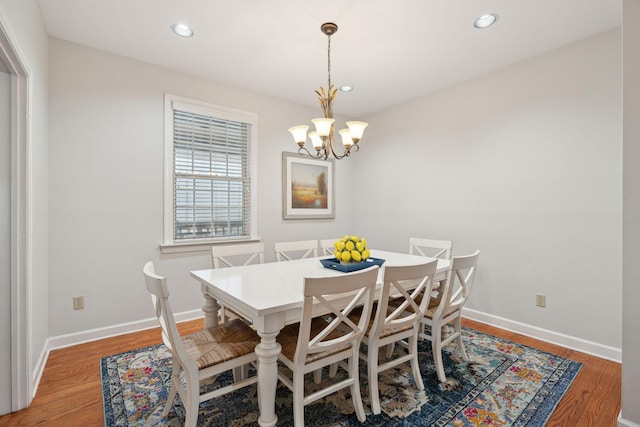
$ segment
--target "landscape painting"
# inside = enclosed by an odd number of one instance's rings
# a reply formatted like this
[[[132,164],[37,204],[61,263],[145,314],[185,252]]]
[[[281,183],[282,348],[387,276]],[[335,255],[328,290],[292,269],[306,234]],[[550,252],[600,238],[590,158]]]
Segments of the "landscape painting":
[[[283,155],[283,219],[305,219],[334,218],[334,193],[333,182],[334,164],[333,159],[320,160],[302,156],[296,153],[285,153]]]

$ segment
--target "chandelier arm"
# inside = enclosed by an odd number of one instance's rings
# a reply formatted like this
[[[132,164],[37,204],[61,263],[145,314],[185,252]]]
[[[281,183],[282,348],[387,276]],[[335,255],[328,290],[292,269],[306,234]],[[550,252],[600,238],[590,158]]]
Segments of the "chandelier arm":
[[[310,152],[305,146],[300,146],[298,150],[298,154],[302,155],[306,155],[311,158],[316,159],[320,159],[325,160],[328,158],[328,154],[326,150],[326,149],[321,150],[317,151],[315,155]]]
[[[333,145],[330,146],[331,154],[338,160],[343,159],[343,158],[348,156],[349,154],[350,148],[345,150],[345,151],[342,156],[336,153],[333,147]]]

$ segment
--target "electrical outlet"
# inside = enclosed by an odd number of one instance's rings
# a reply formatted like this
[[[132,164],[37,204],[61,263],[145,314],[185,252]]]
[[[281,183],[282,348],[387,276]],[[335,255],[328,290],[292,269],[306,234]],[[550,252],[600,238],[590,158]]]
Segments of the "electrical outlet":
[[[536,306],[538,307],[542,307],[542,308],[546,307],[546,295],[544,294],[536,294]]]
[[[77,297],[73,297],[73,306],[74,310],[84,309],[84,296],[75,296]]]

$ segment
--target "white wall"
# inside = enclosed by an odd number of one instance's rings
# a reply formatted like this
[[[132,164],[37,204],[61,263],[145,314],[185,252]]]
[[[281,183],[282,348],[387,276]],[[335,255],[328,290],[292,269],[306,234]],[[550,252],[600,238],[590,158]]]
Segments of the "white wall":
[[[28,110],[29,120],[27,156],[26,160],[27,178],[28,217],[26,227],[28,233],[20,238],[27,241],[27,285],[26,296],[31,315],[29,319],[29,330],[20,338],[29,340],[31,356],[28,366],[37,367],[42,358],[46,340],[49,336],[48,321],[48,241],[49,235],[48,196],[48,64],[48,41],[37,0],[0,0],[0,7],[15,38],[16,47],[30,74],[28,81]],[[37,381],[37,372],[27,372],[30,382]]]
[[[621,86],[621,31],[614,30],[521,62],[365,118],[370,124],[364,145],[353,162],[360,185],[355,193],[354,213],[358,220],[356,232],[366,236],[371,245],[407,251],[409,236],[453,239],[455,256],[481,249],[479,269],[469,308],[491,315],[610,347],[619,355],[621,344],[621,187],[622,183]],[[535,293],[547,294],[547,309],[535,307]]]
[[[164,92],[258,113],[258,163],[259,233],[267,248],[266,261],[274,260],[273,243],[278,240],[340,237],[354,227],[351,214],[352,186],[338,186],[336,193],[336,219],[317,221],[283,221],[281,210],[281,151],[294,151],[296,146],[287,130],[292,125],[309,121],[318,112],[277,99],[250,93],[177,72],[55,39],[50,39],[50,265],[49,324],[51,337],[148,318],[153,316],[151,302],[143,285],[141,269],[145,261],[153,260],[159,273],[167,276],[172,296],[172,306],[176,312],[199,309],[203,303],[196,280],[189,278],[188,271],[211,266],[209,253],[160,255],[159,245],[162,241]],[[351,182],[352,174],[349,165],[337,164],[336,181]],[[72,296],[85,295],[85,310],[72,311]]]
[[[10,118],[11,92],[10,77],[8,73],[0,70],[0,415],[11,412],[11,288],[11,234],[11,149]],[[0,68],[4,67],[0,60]]]
[[[618,355],[621,344],[621,80],[620,32],[615,30],[511,66],[366,118],[371,124],[360,152],[347,162],[337,162],[337,216],[335,221],[281,221],[281,151],[293,149],[286,127],[309,119],[316,111],[59,40],[50,39],[50,186],[50,336],[56,336],[151,317],[151,309],[139,277],[140,265],[149,258],[159,263],[158,269],[170,279],[176,312],[197,309],[201,303],[197,287],[187,271],[209,266],[208,254],[160,255],[158,245],[162,239],[162,125],[162,98],[164,91],[259,113],[260,232],[272,260],[273,241],[338,236],[351,231],[367,236],[372,246],[406,251],[409,235],[454,239],[456,255],[480,248],[481,267],[470,309],[592,343]],[[73,312],[70,301],[74,295],[85,295],[87,309]],[[534,307],[535,293],[547,294],[547,309]]]
[[[640,365],[640,325],[638,321],[638,303],[640,299],[640,235],[640,141],[640,55],[640,3],[636,0],[624,0],[623,5],[623,32],[624,42],[623,46],[624,94],[624,163],[623,167],[624,220],[623,299],[623,315],[622,338],[623,355],[622,378],[622,408],[620,426],[640,426]]]

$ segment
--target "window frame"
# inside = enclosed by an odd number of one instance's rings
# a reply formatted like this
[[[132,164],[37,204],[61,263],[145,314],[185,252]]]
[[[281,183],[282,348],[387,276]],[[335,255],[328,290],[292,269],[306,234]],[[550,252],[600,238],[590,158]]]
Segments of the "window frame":
[[[259,240],[258,233],[257,169],[257,114],[171,94],[165,93],[164,101],[165,109],[164,144],[164,222],[163,244],[160,245],[162,253],[209,251],[212,245],[221,243],[244,242]],[[212,117],[219,119],[247,123],[251,125],[249,136],[248,168],[250,175],[250,210],[249,219],[250,233],[248,237],[180,239],[176,240],[174,235],[175,209],[174,193],[175,189],[174,134],[174,106],[179,110]]]

